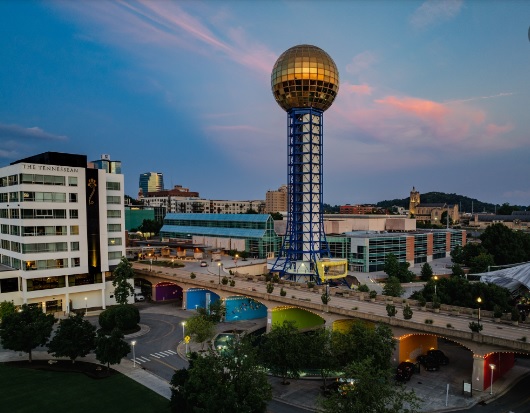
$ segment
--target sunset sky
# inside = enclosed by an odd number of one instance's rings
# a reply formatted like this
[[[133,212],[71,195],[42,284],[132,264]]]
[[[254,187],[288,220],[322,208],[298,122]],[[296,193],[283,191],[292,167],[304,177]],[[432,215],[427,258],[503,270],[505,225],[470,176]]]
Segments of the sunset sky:
[[[266,190],[276,189],[287,181],[286,114],[276,103],[270,91],[270,73],[278,56],[296,44],[311,44],[322,48],[335,60],[341,77],[338,97],[324,116],[324,202],[332,204],[372,203],[386,199],[407,197],[413,185],[421,193],[436,191],[466,195],[486,202],[530,205],[530,1],[326,1],[280,0],[150,1],[39,1],[1,0],[0,5],[0,166],[40,152],[51,151],[86,154],[93,161],[105,153],[122,162],[127,194],[136,197],[140,172],[163,172],[166,189],[178,184],[211,199],[264,199]]]

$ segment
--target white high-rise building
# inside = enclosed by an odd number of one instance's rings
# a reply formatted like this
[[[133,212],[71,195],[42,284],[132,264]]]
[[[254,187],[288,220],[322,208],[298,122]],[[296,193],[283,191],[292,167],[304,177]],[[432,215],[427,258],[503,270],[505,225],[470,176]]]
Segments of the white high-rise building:
[[[86,155],[47,152],[14,162],[0,170],[0,301],[12,301],[16,304],[35,304],[48,313],[68,312],[74,309],[102,308],[115,303],[114,292],[111,282],[107,280],[125,252],[124,175],[92,167],[98,163],[88,164]]]

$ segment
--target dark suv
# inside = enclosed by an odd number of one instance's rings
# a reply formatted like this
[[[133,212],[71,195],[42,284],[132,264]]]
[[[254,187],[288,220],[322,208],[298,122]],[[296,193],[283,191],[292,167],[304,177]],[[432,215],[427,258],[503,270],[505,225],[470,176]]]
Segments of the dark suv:
[[[410,362],[401,362],[398,366],[396,371],[396,375],[395,377],[397,381],[409,381],[413,373],[415,368],[414,363]]]
[[[438,371],[440,368],[440,364],[437,359],[432,356],[428,355],[421,355],[417,357],[417,361],[421,364],[426,371]]]
[[[436,350],[432,349],[434,350],[430,350],[427,352],[427,356],[432,357],[441,365],[445,365],[449,364],[449,358],[440,350]]]

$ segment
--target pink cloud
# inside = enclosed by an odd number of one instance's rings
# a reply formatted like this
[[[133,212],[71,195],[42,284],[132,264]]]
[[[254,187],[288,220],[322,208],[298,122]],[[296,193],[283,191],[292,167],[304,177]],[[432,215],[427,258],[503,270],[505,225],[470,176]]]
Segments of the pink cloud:
[[[375,53],[369,51],[365,51],[353,57],[352,61],[346,67],[346,71],[354,75],[357,75],[366,70],[370,68],[377,60]]]
[[[371,95],[373,88],[366,84],[357,85],[347,84],[347,83],[341,86],[341,87],[347,91],[355,94],[366,95]]]

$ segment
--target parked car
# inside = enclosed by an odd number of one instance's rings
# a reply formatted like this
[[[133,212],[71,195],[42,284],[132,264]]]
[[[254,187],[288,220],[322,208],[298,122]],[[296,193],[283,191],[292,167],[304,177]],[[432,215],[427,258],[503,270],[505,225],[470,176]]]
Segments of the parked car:
[[[438,371],[440,368],[440,364],[437,359],[432,356],[426,355],[421,355],[419,356],[418,356],[417,360],[423,367],[426,371]]]
[[[134,296],[135,302],[145,301],[145,298],[143,294],[141,293],[135,293]]]
[[[203,267],[207,267],[208,265],[206,261],[201,261],[200,266]]]
[[[397,381],[409,381],[412,376],[414,372],[415,367],[414,363],[405,361],[400,363],[397,368],[395,377]]]
[[[449,364],[449,359],[441,350],[433,349],[434,350],[430,350],[427,352],[427,356],[430,356],[434,358],[441,365],[445,365]]]

